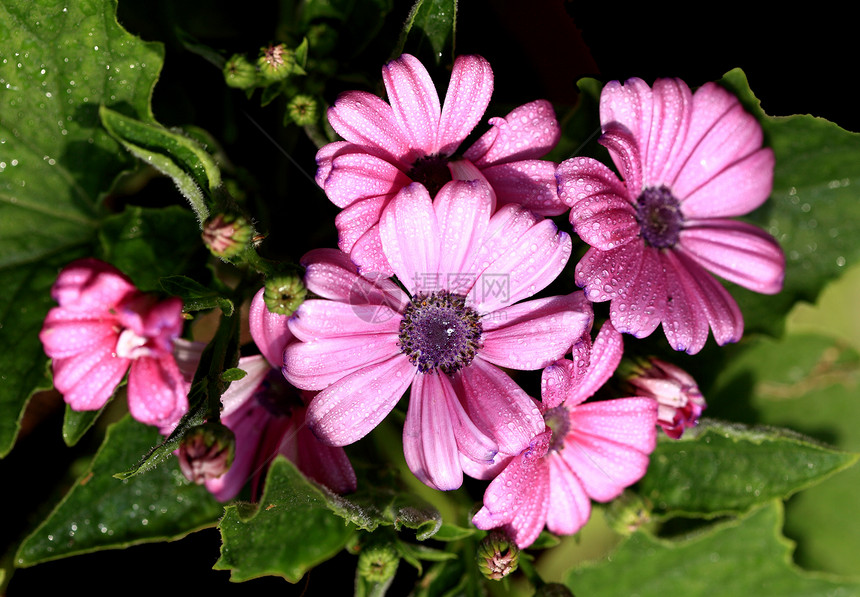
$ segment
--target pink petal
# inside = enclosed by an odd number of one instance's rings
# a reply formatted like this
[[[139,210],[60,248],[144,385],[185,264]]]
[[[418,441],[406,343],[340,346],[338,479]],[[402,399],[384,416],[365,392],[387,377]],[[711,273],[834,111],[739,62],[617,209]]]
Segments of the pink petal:
[[[436,153],[436,137],[441,115],[441,109],[437,92],[429,74],[419,60],[408,54],[403,54],[400,58],[393,60],[384,66],[382,70],[383,80],[391,106],[398,124],[414,150],[418,150],[415,157]]]
[[[49,311],[39,336],[46,354],[53,359],[73,357],[82,352],[101,349],[112,351],[116,345],[118,338],[118,334],[114,318],[95,319],[90,315],[77,311],[56,307]]]
[[[623,338],[608,320],[602,326],[591,347],[588,367],[581,377],[573,380],[564,404],[569,407],[575,406],[592,396],[606,383],[615,371],[621,359],[623,352]]]
[[[360,200],[383,195],[392,196],[412,180],[399,169],[386,160],[367,154],[353,153],[338,156],[333,159],[330,173],[325,182],[325,193],[332,202],[339,207],[344,208]]]
[[[632,145],[638,145],[641,151],[645,151],[651,131],[653,102],[651,88],[639,78],[632,78],[623,83],[612,81],[605,85],[601,93],[599,110],[602,130],[605,134],[607,130],[623,131],[630,138]],[[641,190],[641,184],[631,184],[634,177],[628,170],[630,164],[612,148],[609,152],[616,166],[637,196]],[[638,183],[641,183],[644,172],[640,171],[636,177]],[[646,156],[642,155],[642,160],[638,160],[638,164],[642,164]]]
[[[559,197],[567,206],[574,206],[578,202],[592,196],[617,196],[629,201],[627,187],[620,181],[615,173],[602,163],[591,158],[577,157],[566,160],[559,165],[556,173]]]
[[[293,334],[302,341],[309,342],[326,338],[334,338],[348,336],[382,334],[397,334],[402,317],[400,313],[383,304],[352,304],[320,299],[308,299],[303,302],[290,322],[290,328]]]
[[[625,244],[615,250],[603,251],[592,248],[588,250],[581,260],[577,264],[575,270],[575,281],[578,286],[584,288],[587,298],[595,303],[613,299],[625,293],[632,283],[640,268],[643,254],[646,250],[643,241],[636,241]]]
[[[124,275],[113,266],[93,258],[86,258],[72,262],[62,270],[52,288],[51,294],[61,307],[87,312],[91,315],[101,312],[105,312],[126,300],[138,291]]]
[[[551,433],[547,431],[536,437],[528,448],[511,460],[507,467],[492,481],[485,491],[483,508],[472,518],[473,524],[484,531],[503,526],[519,548],[525,549],[535,541],[545,525],[550,490],[549,477],[549,467],[544,457],[548,449]]]
[[[297,451],[296,464],[305,475],[334,491],[341,494],[353,492],[357,487],[357,480],[354,470],[346,453],[343,448],[327,445],[317,439],[309,429],[303,425],[304,413],[300,411],[294,414],[298,427],[297,436]]]
[[[544,368],[541,377],[541,410],[545,412],[550,409],[560,405],[567,397],[572,387],[572,381],[574,374],[573,370],[575,366],[572,360],[560,359],[554,363]]]
[[[482,136],[463,156],[481,167],[541,157],[554,148],[560,137],[560,129],[551,104],[545,100],[536,100],[516,108],[503,118],[491,118],[489,122],[494,127]]]
[[[558,197],[554,162],[533,159],[518,161],[496,165],[483,169],[484,174],[495,190],[499,203],[514,203],[523,206],[540,215],[547,216],[555,216],[564,213],[566,207]]]
[[[482,359],[503,367],[519,370],[533,370],[545,367],[563,356],[583,333],[590,328],[593,317],[592,308],[581,291],[566,295],[533,300],[495,311],[483,319],[484,345],[479,353]]]
[[[691,256],[703,267],[728,280],[754,291],[767,294],[775,294],[781,290],[783,284],[785,265],[784,255],[778,243],[769,235],[753,225],[738,221],[713,220],[690,223],[681,231],[680,244],[683,251]]]
[[[408,298],[395,284],[380,276],[359,276],[358,269],[349,256],[336,249],[315,249],[303,256],[301,263],[306,267],[305,282],[307,289],[320,297],[357,304],[384,304],[389,306],[404,305]]]
[[[493,73],[488,61],[478,55],[464,55],[456,58],[443,106],[436,142],[436,151],[442,156],[451,156],[481,119],[489,103],[493,88]]]
[[[315,396],[308,408],[306,422],[316,436],[330,445],[341,446],[350,444],[362,438],[380,423],[394,407],[413,380],[417,371],[405,355],[398,354],[385,361],[366,366],[333,384]]]
[[[440,244],[438,272],[443,275],[469,272],[473,269],[472,258],[481,245],[493,208],[492,190],[486,182],[456,180],[444,185],[437,195],[433,205],[438,223]]]
[[[677,256],[679,261],[683,263],[689,272],[700,272],[693,275],[693,278],[697,283],[702,294],[706,315],[716,341],[719,345],[739,341],[743,333],[744,324],[742,315],[737,304],[725,288],[710,275],[700,269],[698,265],[690,258],[684,254],[679,252]]]
[[[421,276],[438,273],[439,255],[439,230],[431,199],[426,189],[418,183],[413,183],[402,190],[383,213],[380,224],[380,234],[384,253],[401,283],[413,294],[420,285]]]
[[[470,365],[456,374],[454,380],[464,407],[470,418],[478,428],[495,440],[499,447],[499,451],[508,454],[517,454],[525,448],[536,434],[543,432],[545,426],[542,414],[533,401],[506,373],[476,356]]]
[[[245,371],[246,375],[242,379],[232,382],[221,396],[222,410],[222,420],[243,408],[253,396],[255,392],[266,377],[273,369],[267,358],[259,354],[247,357],[240,357],[238,364],[238,368]]]
[[[187,397],[188,387],[172,355],[160,358],[142,357],[132,362],[128,380],[128,403],[130,415],[142,423],[163,427],[175,425],[187,409]]]
[[[409,142],[399,127],[393,109],[381,99],[369,93],[360,91],[348,91],[340,95],[328,112],[329,123],[339,135],[349,142],[370,148],[368,152],[388,160],[406,171],[414,158]]]
[[[647,398],[627,398],[582,404],[571,411],[571,432],[567,437],[560,455],[580,479],[587,494],[596,501],[608,501],[618,496],[626,487],[639,480],[645,473],[649,460],[648,455],[653,451],[656,441],[657,402]]]
[[[576,474],[567,464],[564,459],[555,454],[548,457],[550,472],[549,486],[550,490],[546,524],[549,531],[561,535],[570,535],[576,533],[590,519],[591,507],[591,502]]]
[[[673,173],[679,169],[677,156],[683,146],[689,125],[692,97],[689,87],[681,79],[669,78],[657,79],[653,87],[650,130],[645,138],[638,139],[641,147],[645,169],[643,182],[645,187],[657,187],[674,178]]]
[[[205,348],[206,344],[202,342],[195,342],[178,338],[173,341],[173,356],[185,381],[190,384],[193,380],[203,352]]]
[[[403,431],[403,446],[406,462],[413,474],[432,489],[449,490],[457,489],[462,484],[463,476],[459,463],[457,446],[449,413],[448,403],[452,398],[456,401],[453,389],[446,375],[434,374],[426,375],[420,374],[415,377],[411,388],[408,409]]]
[[[667,296],[666,311],[662,326],[670,345],[676,350],[694,354],[700,351],[707,339],[709,325],[705,300],[698,285],[684,265],[678,261],[677,255],[672,251],[665,251],[660,253],[663,264]],[[697,270],[702,274],[708,275],[701,270]]]
[[[394,271],[385,254],[382,243],[379,224],[375,224],[356,241],[350,252],[350,257],[357,265],[363,276],[374,278],[395,276]]]
[[[283,373],[287,380],[296,387],[307,390],[321,390],[349,375],[373,365],[386,362],[399,353],[397,334],[374,334],[333,337],[292,343],[285,348]],[[293,328],[297,332],[301,333],[301,329]]]
[[[107,403],[116,388],[122,380],[129,366],[129,360],[117,357],[113,352],[113,347],[103,346],[99,349],[86,351],[71,357],[54,359],[52,363],[54,385],[72,409],[77,411],[98,410]]]
[[[576,233],[584,242],[597,249],[604,251],[608,251],[637,240],[640,236],[641,228],[636,218],[636,211],[625,196],[612,194],[594,194],[582,198],[572,205],[569,215],[569,219]]]
[[[338,247],[347,254],[351,252],[359,239],[378,223],[383,210],[392,197],[386,195],[361,199],[339,212],[335,219],[335,225],[338,231]]]
[[[289,317],[287,316],[270,312],[263,299],[265,289],[261,288],[255,295],[251,303],[249,311],[249,324],[251,336],[255,343],[272,367],[279,368],[283,365],[283,350],[293,338],[288,326]]]
[[[666,308],[666,294],[663,279],[663,266],[657,250],[645,248],[638,272],[621,295],[612,300],[611,311],[612,324],[619,332],[631,334],[638,338],[647,337],[659,326],[664,317]]]
[[[616,123],[612,123],[604,127],[604,132],[598,141],[607,148],[626,184],[627,196],[632,203],[642,192],[645,182],[645,169],[647,165],[644,160],[643,148],[638,144],[639,140]]]
[[[342,152],[347,153],[366,153],[363,147],[343,141],[339,141],[324,145],[316,154],[315,159],[317,166],[317,170],[315,174],[315,181],[321,188],[325,189],[325,183],[331,171],[332,163],[333,159]]]
[[[713,218],[724,218],[746,214],[760,206],[771,194],[774,165],[774,157],[771,148],[764,148],[753,153],[723,170],[683,199],[681,206],[684,217],[690,220]]]

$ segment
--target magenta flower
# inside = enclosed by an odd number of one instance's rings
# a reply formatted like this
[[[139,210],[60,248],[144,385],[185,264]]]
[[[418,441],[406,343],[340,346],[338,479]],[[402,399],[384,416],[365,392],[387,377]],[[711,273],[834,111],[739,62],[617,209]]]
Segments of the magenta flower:
[[[413,56],[405,54],[383,67],[383,80],[390,104],[367,92],[353,91],[342,93],[328,112],[328,119],[335,131],[345,140],[324,146],[317,154],[317,181],[332,202],[343,210],[336,218],[340,248],[349,254],[364,272],[392,272],[383,258],[378,224],[382,214],[399,191],[412,182],[421,182],[433,197],[447,181],[464,176],[453,176],[457,149],[481,119],[488,105],[493,90],[493,76],[489,63],[481,56],[460,56],[455,61],[444,103],[440,105],[437,91],[425,67]],[[499,204],[514,203],[521,204],[542,215],[559,215],[567,208],[558,199],[554,163],[537,159],[554,147],[561,134],[550,103],[541,99],[516,108],[505,117],[490,119],[491,129],[463,154],[469,168],[476,167],[491,184]]]
[[[339,493],[347,493],[356,490],[356,477],[349,460],[343,449],[322,443],[304,426],[306,407],[300,392],[286,382],[280,372],[284,348],[293,338],[287,326],[287,317],[271,313],[265,305],[262,288],[252,300],[249,316],[251,336],[262,354],[240,358],[239,368],[246,372],[246,376],[232,383],[221,398],[223,407],[221,422],[234,433],[236,442],[234,460],[228,471],[219,477],[205,479],[205,486],[220,501],[225,502],[235,497],[248,480],[252,481],[251,492],[254,497],[260,494],[260,483],[272,459],[279,453],[292,461],[308,477]]]
[[[571,251],[571,238],[547,221],[516,205],[505,205],[491,216],[492,191],[484,181],[453,181],[442,187],[434,202],[423,185],[413,183],[401,190],[381,218],[380,233],[383,252],[409,296],[390,281],[364,278],[346,254],[333,250],[313,251],[304,257],[307,288],[323,299],[305,300],[289,323],[298,341],[285,348],[283,373],[298,388],[321,391],[310,404],[306,422],[318,437],[334,445],[347,445],[363,437],[382,421],[411,385],[403,438],[405,458],[412,472],[427,485],[448,491],[461,485],[464,462],[490,462],[498,450],[517,454],[545,427],[539,411],[521,388],[501,368],[536,370],[560,358],[591,323],[591,307],[581,292],[517,303],[546,287],[562,271]]]
[[[684,429],[696,426],[703,410],[707,405],[694,378],[681,368],[656,358],[652,358],[645,364],[637,368],[627,381],[637,395],[652,398],[658,402],[658,423],[667,436],[677,440],[682,436]]]
[[[691,93],[686,84],[677,79],[658,79],[652,90],[638,78],[625,83],[611,82],[602,91],[600,109],[603,143],[625,181],[621,182],[609,168],[591,158],[573,158],[562,163],[557,171],[560,198],[571,207],[570,220],[577,234],[591,247],[576,267],[576,280],[591,301],[610,301],[611,319],[617,330],[645,338],[661,324],[673,349],[696,353],[704,346],[710,327],[718,344],[737,341],[743,333],[743,318],[734,299],[707,271],[757,292],[771,294],[780,291],[784,274],[784,256],[774,238],[750,224],[730,219],[759,207],[771,193],[774,160],[772,150],[762,147],[762,129],[754,117],[746,112],[736,97],[712,82]]]
[[[131,415],[139,421],[164,429],[176,424],[187,408],[187,382],[183,379],[173,355],[173,346],[183,327],[181,300],[174,297],[161,301],[140,291],[117,268],[98,260],[90,258],[72,262],[61,271],[52,289],[52,296],[60,305],[49,311],[40,334],[45,352],[52,360],[54,383],[72,409],[77,411],[96,410],[104,406],[128,371],[128,404]]]
[[[502,528],[522,550],[531,545],[545,526],[553,533],[564,535],[576,533],[590,517],[592,499],[602,502],[610,501],[643,476],[656,443],[657,404],[650,398],[632,397],[581,404],[605,383],[617,366],[623,350],[621,335],[607,321],[591,348],[588,334],[574,349],[574,360],[560,360],[544,370],[542,380],[542,402],[539,406],[546,424],[544,432],[537,435],[523,451],[500,461],[502,469],[486,489],[483,506],[473,518],[473,523],[480,529]]]

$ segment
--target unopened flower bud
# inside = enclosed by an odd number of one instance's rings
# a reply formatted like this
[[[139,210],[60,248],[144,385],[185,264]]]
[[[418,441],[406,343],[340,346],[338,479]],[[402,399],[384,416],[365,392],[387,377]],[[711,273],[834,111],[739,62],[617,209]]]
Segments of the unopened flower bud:
[[[223,259],[233,258],[243,251],[254,234],[254,230],[252,226],[243,216],[235,214],[218,214],[204,222],[202,237],[205,244],[212,254]]]
[[[243,56],[239,54],[234,54],[226,63],[223,70],[223,74],[227,85],[234,88],[247,89],[254,86],[257,80],[257,69]]]
[[[263,298],[270,312],[285,315],[292,315],[304,300],[307,294],[307,290],[299,275],[277,275],[266,280]]]
[[[195,427],[188,431],[181,441],[178,453],[180,468],[184,475],[191,481],[197,484],[203,484],[206,480],[218,478],[229,470],[233,460],[235,451],[235,437],[232,431],[220,423],[209,422]]]
[[[635,395],[652,398],[658,401],[658,424],[669,437],[676,439],[681,437],[685,428],[694,427],[698,422],[699,417],[707,405],[694,379],[688,373],[676,366],[655,358],[648,359],[650,360],[629,364],[625,368],[629,372],[626,380]]]
[[[286,47],[283,43],[262,48],[257,64],[262,77],[269,82],[274,82],[286,79],[296,68],[294,52]]]
[[[559,583],[546,583],[536,589],[533,597],[574,597],[574,595],[570,589],[564,585]]]
[[[650,511],[644,500],[636,493],[625,490],[622,494],[611,502],[605,512],[606,519],[611,527],[621,535],[630,535],[646,523],[650,522],[651,516]]]
[[[300,126],[305,126],[310,125],[316,122],[319,116],[318,104],[314,98],[306,95],[296,95],[290,101],[287,106],[287,112],[291,120],[296,124]]]
[[[375,543],[364,547],[359,554],[357,569],[357,574],[369,582],[374,583],[382,583],[393,577],[396,572],[399,562],[399,557],[395,548],[390,543]]]
[[[516,570],[518,566],[519,549],[514,542],[509,539],[506,534],[495,529],[485,537],[477,548],[477,557],[479,569],[486,578],[493,580],[500,580]]]

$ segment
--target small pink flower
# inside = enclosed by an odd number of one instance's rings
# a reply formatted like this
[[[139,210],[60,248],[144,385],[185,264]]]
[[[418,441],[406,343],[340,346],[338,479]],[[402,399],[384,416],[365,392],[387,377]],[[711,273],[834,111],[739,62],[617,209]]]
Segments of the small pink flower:
[[[455,60],[444,104],[440,104],[436,89],[425,67],[413,56],[405,54],[383,67],[383,79],[390,104],[367,92],[353,91],[342,93],[328,112],[328,119],[335,131],[345,140],[324,146],[317,154],[317,181],[332,202],[344,210],[336,218],[340,248],[349,254],[364,272],[392,272],[383,258],[378,224],[382,214],[399,191],[412,182],[422,183],[433,197],[446,182],[453,178],[457,149],[482,118],[492,94],[493,76],[489,63],[481,56],[460,56]],[[552,162],[537,159],[554,147],[561,134],[550,104],[542,99],[516,108],[504,118],[490,118],[492,128],[462,155],[470,168],[476,167],[491,184],[499,204],[514,203],[521,204],[542,215],[559,215],[566,209],[558,198]]]
[[[591,348],[588,334],[574,349],[574,360],[560,360],[544,370],[542,381],[542,402],[540,406],[546,425],[544,432],[536,436],[522,452],[504,458],[496,465],[487,469],[488,474],[498,473],[485,492],[484,505],[473,518],[473,523],[480,529],[488,530],[501,527],[522,550],[531,545],[545,526],[553,533],[564,535],[576,533],[590,517],[592,499],[602,502],[610,501],[643,476],[656,443],[657,404],[649,398],[633,397],[587,403],[581,403],[600,388],[612,374],[620,360],[623,349],[621,336],[607,321]]]
[[[109,264],[90,258],[73,262],[62,270],[52,289],[52,296],[60,305],[49,311],[40,334],[45,352],[52,360],[54,383],[72,409],[77,411],[96,410],[104,406],[128,371],[128,402],[130,414],[137,420],[164,429],[176,424],[186,410],[188,385],[182,377],[173,355],[174,342],[182,331],[182,303],[177,297],[159,301],[154,296],[142,293],[120,272]]]
[[[381,217],[380,232],[384,253],[409,295],[388,279],[378,282],[361,276],[348,255],[336,250],[315,250],[303,257],[308,290],[323,298],[304,301],[290,321],[290,329],[299,341],[286,347],[283,373],[294,386],[320,392],[310,404],[306,420],[316,435],[333,445],[347,445],[363,437],[385,418],[411,385],[411,391],[403,434],[405,460],[416,477],[431,487],[447,490],[459,487],[468,462],[490,462],[498,450],[518,454],[544,426],[540,413],[526,393],[499,367],[536,371],[561,357],[592,322],[590,305],[581,292],[517,303],[546,287],[561,272],[571,252],[571,238],[547,221],[516,205],[505,205],[492,215],[492,191],[484,181],[452,181],[443,186],[434,202],[423,185],[413,183],[401,190]]]
[[[236,496],[248,480],[252,481],[251,491],[253,496],[259,496],[261,482],[272,459],[279,453],[292,461],[308,477],[339,493],[347,493],[356,490],[356,477],[348,458],[342,448],[333,447],[320,442],[305,426],[305,404],[301,393],[286,382],[280,372],[284,347],[293,339],[287,326],[287,316],[271,313],[266,306],[261,288],[252,301],[249,316],[251,336],[262,354],[240,358],[239,367],[246,372],[245,378],[232,382],[222,397],[223,408],[221,422],[235,434],[235,453],[232,465],[224,475],[204,480],[206,487],[219,501],[226,502]]]
[[[652,358],[647,365],[640,367],[627,380],[636,395],[652,398],[658,402],[658,423],[668,437],[676,439],[681,437],[685,428],[695,427],[702,412],[706,407],[706,403],[693,377],[679,367],[656,358]]]
[[[576,280],[591,301],[610,301],[611,322],[620,331],[644,338],[661,325],[673,349],[696,353],[705,345],[710,327],[718,344],[737,341],[743,333],[743,317],[735,301],[708,271],[754,291],[771,294],[781,290],[784,273],[784,256],[774,238],[750,224],[731,219],[757,208],[770,196],[775,158],[770,148],[762,148],[762,129],[754,117],[746,112],[736,97],[712,82],[691,93],[686,84],[678,79],[657,79],[653,89],[637,78],[624,83],[610,82],[603,90],[600,103],[602,139],[624,180],[620,181],[609,168],[590,158],[573,158],[562,163],[557,171],[560,198],[571,207],[570,220],[577,234],[591,247],[576,267]]]

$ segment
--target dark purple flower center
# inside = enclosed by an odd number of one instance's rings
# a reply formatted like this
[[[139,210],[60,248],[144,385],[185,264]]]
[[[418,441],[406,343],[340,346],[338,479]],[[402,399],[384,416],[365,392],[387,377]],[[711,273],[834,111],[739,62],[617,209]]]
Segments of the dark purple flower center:
[[[560,452],[564,446],[564,441],[570,430],[569,410],[564,406],[557,406],[548,410],[544,414],[545,425],[550,428],[552,432],[548,453],[553,452]]]
[[[449,375],[469,365],[482,345],[482,326],[478,312],[465,305],[465,297],[445,291],[439,291],[426,295],[417,295],[406,308],[399,329],[399,344],[401,352],[409,357],[410,362],[422,373],[432,372],[438,369]]]
[[[636,217],[641,229],[641,236],[649,246],[660,249],[673,247],[678,241],[684,220],[680,208],[680,203],[666,186],[656,188],[650,187],[643,190],[636,203]]]
[[[284,378],[280,370],[272,369],[265,377],[254,393],[253,398],[272,415],[278,417],[288,417],[292,415],[293,409],[304,405],[298,390],[288,383]]]
[[[407,175],[415,182],[421,183],[427,190],[431,197],[435,197],[439,190],[448,182],[452,180],[447,158],[435,154],[416,159]]]

